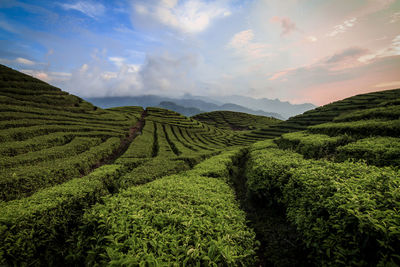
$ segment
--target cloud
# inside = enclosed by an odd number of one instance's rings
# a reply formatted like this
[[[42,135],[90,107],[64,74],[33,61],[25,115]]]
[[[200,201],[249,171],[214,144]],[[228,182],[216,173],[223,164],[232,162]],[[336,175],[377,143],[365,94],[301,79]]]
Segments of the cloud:
[[[288,69],[286,70],[280,71],[273,74],[269,79],[270,81],[278,79],[281,77],[285,76],[288,72],[292,70],[293,69]]]
[[[400,86],[400,81],[390,81],[392,82],[388,82],[380,83],[375,85],[376,88],[397,88],[395,87],[399,88]]]
[[[336,53],[328,58],[325,62],[326,63],[330,64],[335,63],[339,63],[349,59],[356,59],[362,55],[365,55],[368,51],[368,50],[363,48],[357,47],[351,47]]]
[[[185,33],[198,33],[203,31],[208,28],[214,19],[229,16],[231,12],[226,4],[226,1],[219,1],[214,2],[198,0],[179,1],[175,0],[150,0],[146,1],[143,0],[139,1],[132,1],[132,4],[134,12],[134,21],[138,20],[144,24],[149,25],[154,23],[161,24]]]
[[[0,63],[4,64],[13,65],[11,64],[24,65],[30,66],[37,65],[43,65],[43,63],[39,63],[22,57],[18,57],[13,60],[8,59],[0,58]]]
[[[238,55],[243,57],[247,59],[259,59],[267,57],[272,54],[268,51],[269,45],[264,43],[256,42],[253,41],[255,35],[254,34],[253,30],[249,29],[236,33],[228,43],[227,47],[235,50]]]
[[[37,78],[46,82],[51,83],[65,81],[69,80],[71,76],[71,73],[63,72],[50,72],[39,70],[23,69],[19,70],[24,73]]]
[[[326,36],[333,37],[339,34],[345,33],[347,30],[355,25],[357,21],[357,18],[353,18],[346,20],[341,24],[339,24],[333,27],[334,29],[334,30],[326,34]]]
[[[125,58],[119,57],[109,57],[108,59],[112,62],[118,67],[124,66],[123,65],[125,61]]]
[[[307,36],[306,40],[307,38],[307,41],[311,42],[315,42],[319,39],[317,37],[313,36]]]
[[[141,68],[139,72],[146,92],[149,92],[163,94],[170,93],[179,94],[186,91],[190,91],[194,87],[192,73],[193,69],[196,68],[198,59],[195,55],[190,53],[179,55],[173,55],[165,52],[165,53],[153,55],[148,55],[145,63]]]
[[[187,92],[196,93],[195,77],[193,77],[193,71],[199,62],[196,55],[184,52],[181,54],[172,54],[167,52],[148,54],[145,61],[142,65],[136,64],[131,64],[127,58],[113,56],[107,56],[103,51],[97,50],[92,58],[92,61],[82,64],[71,71],[71,73],[55,72],[51,72],[43,70],[34,70],[24,69],[23,72],[55,85],[71,93],[84,97],[126,96],[152,94],[174,96],[180,96]]]
[[[346,76],[346,69],[356,68],[364,64],[358,60],[359,57],[368,53],[370,51],[366,49],[358,47],[351,47],[337,52],[332,55],[319,60],[317,62],[297,68],[290,68],[285,70],[279,71],[270,76],[269,80],[282,80],[280,81],[287,80],[291,76],[304,75],[305,77],[311,74],[319,77],[324,76],[328,82],[330,76],[334,76],[339,75],[342,77]]]
[[[390,17],[390,23],[395,23],[399,21],[400,21],[400,12],[397,12],[393,13]]]
[[[393,38],[391,44],[387,47],[371,53],[362,56],[357,59],[361,62],[366,63],[370,63],[370,62],[379,58],[400,55],[400,35],[397,35],[397,36]]]
[[[71,4],[61,4],[62,7],[66,10],[75,10],[80,12],[90,17],[95,18],[100,16],[104,14],[105,10],[105,8],[102,4],[94,2],[82,1]]]
[[[376,91],[376,88],[389,89],[399,85],[389,81],[397,81],[400,74],[399,62],[400,56],[392,56],[375,60],[369,64],[355,64],[350,68],[343,69],[339,67],[341,61],[328,64],[327,59],[323,59],[315,63],[299,67],[278,72],[269,78],[269,86],[279,89],[286,90],[285,94],[290,95],[290,99],[307,99],[313,103],[324,104],[356,94]],[[327,58],[332,58],[333,56]]]
[[[296,25],[290,18],[286,17],[283,17],[275,16],[271,18],[270,21],[274,23],[280,23],[281,25],[282,30],[281,35],[283,36],[288,35],[291,33],[299,30]]]
[[[37,64],[33,61],[20,57],[18,57],[15,61],[18,63],[25,65],[34,65]]]

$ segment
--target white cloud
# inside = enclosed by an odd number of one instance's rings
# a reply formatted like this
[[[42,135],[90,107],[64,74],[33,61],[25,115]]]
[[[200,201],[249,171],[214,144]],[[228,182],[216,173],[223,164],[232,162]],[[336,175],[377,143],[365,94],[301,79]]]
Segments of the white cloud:
[[[247,59],[259,59],[267,57],[271,55],[268,50],[269,46],[268,44],[259,42],[253,42],[254,34],[253,30],[249,29],[237,33],[234,35],[226,47],[234,49],[237,54],[246,58]]]
[[[125,61],[125,59],[121,57],[109,57],[108,59],[118,67],[122,67]]]
[[[24,73],[44,81],[49,83],[54,82],[59,82],[68,80],[71,76],[71,73],[63,72],[52,72],[40,70],[21,69],[20,71]]]
[[[208,28],[213,19],[229,16],[231,13],[228,7],[224,3],[227,1],[212,2],[200,0],[189,0],[181,3],[176,0],[162,0],[156,1],[132,1],[134,11],[143,21],[151,20],[186,33],[196,33],[201,32]]]
[[[353,18],[346,20],[341,24],[334,26],[334,30],[327,34],[326,35],[326,36],[333,37],[339,34],[344,33],[350,28],[354,26],[356,24],[357,20],[357,18]]]
[[[391,88],[400,87],[400,81],[390,81],[392,82],[388,82],[380,83],[375,85],[376,88],[383,88],[387,87]]]
[[[373,60],[379,58],[391,56],[395,56],[400,55],[400,35],[396,35],[398,36],[394,37],[389,47],[384,48],[377,51],[376,52],[364,55],[358,58],[358,62],[359,61],[363,63],[368,63]]]
[[[19,57],[17,57],[17,58],[13,60],[7,59],[1,59],[0,57],[0,63],[9,65],[16,64],[20,65],[20,64],[29,66],[38,65],[43,65],[43,63],[39,63],[25,58]]]
[[[393,13],[390,17],[390,23],[395,23],[399,21],[400,21],[400,12],[397,12]]]
[[[317,37],[313,36],[308,36],[306,39],[310,42],[316,42],[318,40]]]
[[[95,18],[100,16],[104,14],[105,10],[105,8],[102,4],[94,2],[81,1],[73,4],[61,4],[62,7],[66,10],[76,10],[90,17]]]
[[[20,57],[18,57],[15,61],[18,63],[26,65],[34,65],[37,64],[33,61]]]

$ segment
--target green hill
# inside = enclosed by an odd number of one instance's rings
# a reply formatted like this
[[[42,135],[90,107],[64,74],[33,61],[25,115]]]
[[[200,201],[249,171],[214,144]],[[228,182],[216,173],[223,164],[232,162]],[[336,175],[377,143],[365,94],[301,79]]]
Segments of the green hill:
[[[86,225],[85,209],[90,214],[92,205],[103,203],[103,196],[111,196],[121,200],[126,198],[121,192],[130,188],[141,191],[150,186],[144,185],[160,177],[190,169],[203,160],[231,148],[249,144],[261,139],[249,138],[234,132],[220,129],[183,116],[175,112],[158,108],[123,107],[108,109],[102,109],[39,80],[23,74],[4,66],[0,66],[0,233],[0,265],[47,265],[89,263],[90,243],[94,235],[81,240],[70,241],[72,237],[83,235],[80,228]],[[248,239],[235,244],[224,241],[215,244],[217,249],[212,259],[217,263],[237,261],[236,256],[245,262],[251,260],[254,237],[251,230],[246,227],[244,215],[237,204],[233,192],[225,182],[211,177],[225,174],[224,170],[215,169],[213,161],[204,167],[199,166],[195,175],[209,183],[196,185],[196,179],[186,181],[184,188],[198,188],[199,192],[208,191],[216,196],[212,199],[203,199],[202,195],[197,195],[181,211],[189,216],[187,223],[191,221],[189,212],[200,203],[205,217],[216,221],[206,225],[200,220],[198,226],[216,230],[202,235],[212,243],[231,233],[247,233]],[[222,249],[227,246],[235,250],[227,259],[221,257]],[[233,215],[234,221],[227,221],[222,212],[221,217],[215,216],[216,210]],[[193,235],[185,249],[189,250],[197,237]],[[209,243],[198,244],[197,249],[208,250]],[[158,191],[168,188],[163,181]],[[204,257],[206,252],[196,252],[197,257]],[[145,197],[136,196],[136,201],[145,201]],[[112,216],[123,219],[122,214],[116,213]],[[232,229],[222,226],[232,223]],[[170,180],[170,187],[177,182]],[[108,259],[100,259],[104,264]],[[219,207],[225,201],[224,208]],[[110,251],[108,245],[103,248]],[[182,240],[188,240],[186,235]]]
[[[204,122],[161,108],[122,107],[102,109],[41,81],[0,65],[0,266],[30,266],[97,266],[164,266],[177,265],[200,266],[400,266],[400,205],[399,190],[400,122],[400,89],[356,96],[324,106],[282,122],[269,118],[260,118],[243,114],[224,112],[202,114]],[[251,129],[239,132],[231,129]]]
[[[307,111],[302,114],[289,118],[289,119],[278,124],[269,126],[259,130],[254,131],[254,134],[258,136],[263,136],[266,138],[274,138],[281,135],[282,133],[305,130],[309,126],[330,122],[337,116],[346,114],[354,111],[367,109],[371,108],[375,108],[380,106],[384,107],[397,102],[400,97],[400,89],[392,89],[394,90],[389,90],[358,95],[351,97],[322,106],[309,111]]]
[[[300,238],[308,250],[309,260],[307,264],[348,266],[352,265],[371,266],[399,265],[400,237],[398,230],[400,226],[400,204],[398,192],[400,184],[400,137],[400,90],[391,90],[357,96],[330,104],[305,113],[282,123],[284,125],[301,125],[303,131],[287,133],[276,139],[262,142],[252,146],[248,155],[245,183],[246,192],[244,197],[255,214],[269,214],[276,209],[284,212],[280,219],[296,229],[291,234]],[[264,246],[270,247],[270,251],[278,251],[274,255],[266,249],[264,257],[272,257],[278,255],[285,257],[285,252],[280,252],[274,246],[268,227],[286,233],[273,219],[253,214],[254,226]],[[292,262],[297,264],[303,252],[288,250],[287,254],[300,253]]]
[[[193,116],[192,118],[197,120],[222,129],[235,130],[248,130],[262,128],[271,125],[277,124],[281,120],[271,117],[259,116],[240,112],[224,111],[215,111],[211,112],[203,113]]]

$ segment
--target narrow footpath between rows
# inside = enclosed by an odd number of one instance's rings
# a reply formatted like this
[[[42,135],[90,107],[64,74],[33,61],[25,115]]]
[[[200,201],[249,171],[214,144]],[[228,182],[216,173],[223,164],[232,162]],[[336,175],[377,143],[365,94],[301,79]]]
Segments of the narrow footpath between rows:
[[[258,266],[313,266],[307,258],[308,253],[302,243],[301,239],[294,226],[287,222],[284,208],[265,202],[261,203],[257,200],[248,197],[246,185],[246,169],[249,158],[249,152],[245,149],[231,168],[231,178],[237,197],[240,202],[241,207],[246,213],[249,227],[253,228],[256,234],[256,239],[260,242],[257,254],[258,258]]]
[[[102,166],[107,164],[111,164],[122,155],[123,155],[137,135],[142,132],[143,128],[145,124],[145,118],[147,115],[147,110],[144,110],[136,124],[129,129],[129,134],[125,137],[123,138],[119,147],[108,157],[103,159],[96,164],[92,166],[92,167],[89,173]]]

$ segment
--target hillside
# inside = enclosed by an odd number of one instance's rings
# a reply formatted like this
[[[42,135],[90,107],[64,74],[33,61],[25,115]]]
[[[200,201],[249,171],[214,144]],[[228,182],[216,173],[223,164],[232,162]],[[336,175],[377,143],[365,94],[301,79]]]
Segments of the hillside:
[[[358,95],[338,101],[307,111],[302,114],[292,117],[287,120],[275,125],[272,125],[252,132],[251,136],[270,138],[274,138],[279,136],[284,133],[304,130],[309,126],[325,123],[333,121],[335,117],[353,112],[354,111],[372,108],[389,106],[396,102],[400,97],[400,89],[392,89],[394,90],[389,90]]]
[[[193,116],[193,119],[206,123],[215,127],[223,129],[236,130],[248,130],[253,129],[264,128],[269,125],[275,125],[281,121],[272,117],[258,116],[245,113],[228,111],[215,111],[213,112],[203,113]]]
[[[269,214],[277,209],[286,211],[277,217],[291,225],[297,230],[291,232],[301,237],[309,251],[309,258],[317,265],[334,265],[339,262],[341,266],[359,265],[363,266],[390,265],[399,266],[400,236],[397,230],[400,226],[399,202],[398,189],[400,185],[400,137],[400,104],[399,89],[357,96],[347,100],[336,102],[293,119],[318,118],[332,122],[317,124],[313,121],[304,131],[287,133],[276,139],[259,143],[251,147],[246,167],[246,189],[245,198],[253,213],[252,219],[261,241],[268,249],[264,251],[264,257],[285,256],[285,252],[270,253],[278,250],[271,238],[271,223],[278,232],[286,233],[275,220],[258,214]],[[302,252],[288,250],[290,254]],[[260,207],[259,203],[269,203]],[[293,262],[300,261],[298,257]],[[280,262],[278,257],[275,263]]]
[[[204,112],[200,110],[201,109],[190,107],[186,107],[178,105],[172,102],[167,101],[163,101],[156,105],[156,107],[172,110],[185,116],[189,116],[188,117]]]
[[[121,107],[102,109],[50,85],[0,65],[0,162],[0,265],[9,266],[31,265],[36,266],[90,266],[94,265],[169,266],[172,262],[191,266],[400,266],[400,201],[399,197],[400,115],[400,90],[392,90],[356,96],[324,106],[282,122],[274,119],[230,112],[217,112],[201,114],[206,123],[163,108]],[[233,128],[265,127],[266,123],[271,126],[250,131],[232,131]],[[272,129],[276,129],[275,135],[265,134]]]
[[[99,235],[81,229],[92,224],[87,223],[89,214],[103,206],[107,209],[109,204],[102,199],[108,195],[110,200],[126,201],[140,201],[130,207],[141,207],[139,202],[146,204],[149,195],[126,198],[127,190],[152,193],[151,187],[162,195],[168,193],[174,206],[178,204],[180,190],[188,191],[209,192],[208,199],[195,192],[182,199],[190,199],[179,212],[188,218],[185,224],[193,221],[193,209],[198,207],[196,203],[202,203],[199,211],[208,222],[198,221],[199,227],[215,230],[202,235],[206,239],[219,240],[228,234],[241,233],[234,245],[236,251],[228,261],[235,261],[235,255],[241,255],[242,261],[252,261],[250,255],[254,254],[254,234],[246,225],[244,215],[240,210],[232,190],[226,182],[214,178],[227,172],[214,168],[215,161],[199,165],[205,159],[236,147],[247,145],[261,139],[247,137],[239,133],[219,129],[181,115],[175,112],[159,108],[121,107],[104,110],[48,84],[4,66],[0,66],[0,101],[1,123],[0,134],[0,236],[0,265],[32,265],[36,266],[66,264],[93,263],[90,240]],[[182,189],[175,188],[177,179],[165,179],[161,182],[150,182],[164,176],[192,169],[192,173],[197,179],[182,178]],[[191,238],[185,249],[189,250],[197,237],[188,233],[182,236],[182,241]],[[159,217],[151,227],[157,227],[166,214],[157,212]],[[115,219],[124,220],[123,213],[113,208]],[[161,198],[158,202],[165,206],[159,208],[168,210],[169,204]],[[221,248],[232,245],[227,240],[216,246]],[[213,256],[216,262],[225,262],[218,253]],[[94,261],[105,264],[108,260],[99,258]],[[210,246],[206,243],[197,248],[205,250]],[[232,220],[225,217],[223,213],[233,215]],[[109,243],[101,248],[109,251]],[[149,209],[145,216],[153,216]],[[225,155],[218,160],[226,162]],[[103,250],[95,255],[105,255]],[[239,241],[245,232],[245,240]],[[147,210],[143,206],[140,212]],[[207,255],[202,252],[199,257]],[[221,216],[214,215],[218,212]]]

